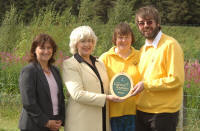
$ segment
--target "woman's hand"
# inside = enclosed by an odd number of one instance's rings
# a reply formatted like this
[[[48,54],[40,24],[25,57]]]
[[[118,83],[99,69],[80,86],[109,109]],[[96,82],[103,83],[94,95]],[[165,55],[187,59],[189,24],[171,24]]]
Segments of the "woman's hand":
[[[52,131],[58,131],[61,126],[62,122],[61,120],[49,120],[46,125],[46,127],[50,129]]]
[[[121,98],[116,96],[110,95],[106,95],[106,99],[114,102],[123,102],[125,100]]]

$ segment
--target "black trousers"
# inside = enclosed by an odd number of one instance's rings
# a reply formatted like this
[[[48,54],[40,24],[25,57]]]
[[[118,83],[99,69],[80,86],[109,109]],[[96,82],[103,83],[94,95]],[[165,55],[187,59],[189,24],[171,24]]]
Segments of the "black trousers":
[[[162,113],[156,114],[152,113],[148,113],[137,110],[136,113],[136,131],[176,131],[176,129],[178,122],[179,112],[171,113]]]

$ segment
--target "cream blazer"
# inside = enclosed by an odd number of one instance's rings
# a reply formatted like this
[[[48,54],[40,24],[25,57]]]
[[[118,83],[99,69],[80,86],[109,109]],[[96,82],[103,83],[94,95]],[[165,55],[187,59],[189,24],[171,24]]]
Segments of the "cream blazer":
[[[102,108],[106,103],[106,118],[107,118],[106,122],[107,128],[106,126],[106,131],[110,131],[109,122],[109,118],[108,101],[106,101],[106,95],[107,93],[108,95],[109,87],[109,80],[107,74],[106,69],[103,63],[97,60],[95,64],[100,75],[104,86],[104,91],[106,94],[101,94],[101,86],[100,82],[98,78],[94,72],[86,63],[83,62],[79,63],[72,55],[72,57],[64,61],[63,66],[63,79],[68,91],[70,95],[67,105],[66,110],[65,128],[63,129],[66,131],[102,131]]]

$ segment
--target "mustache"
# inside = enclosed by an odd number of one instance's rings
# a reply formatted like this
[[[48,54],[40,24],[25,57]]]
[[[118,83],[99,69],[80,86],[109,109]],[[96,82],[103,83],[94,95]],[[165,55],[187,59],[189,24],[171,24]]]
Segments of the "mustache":
[[[145,27],[144,30],[145,31],[150,29],[150,27]]]

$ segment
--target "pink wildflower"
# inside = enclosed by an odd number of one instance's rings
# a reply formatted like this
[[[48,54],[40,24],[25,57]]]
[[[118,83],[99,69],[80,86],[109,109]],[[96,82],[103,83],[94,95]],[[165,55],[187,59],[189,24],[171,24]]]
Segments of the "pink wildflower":
[[[192,86],[189,84],[187,84],[187,88],[190,88]]]

